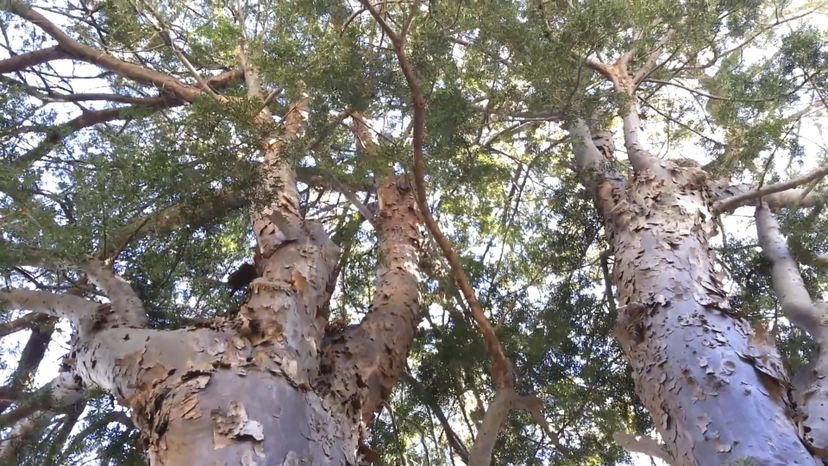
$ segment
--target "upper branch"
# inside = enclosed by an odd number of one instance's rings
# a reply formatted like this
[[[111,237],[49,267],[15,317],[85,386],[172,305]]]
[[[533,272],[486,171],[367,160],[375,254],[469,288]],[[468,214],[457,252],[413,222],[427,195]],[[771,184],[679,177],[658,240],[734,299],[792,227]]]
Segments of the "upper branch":
[[[766,205],[758,206],[755,213],[758,238],[762,248],[763,253],[772,264],[772,286],[780,302],[782,310],[788,319],[819,341],[825,342],[828,337],[828,332],[822,323],[827,318],[825,306],[819,306],[813,302],[806,288],[796,263],[790,253],[784,237],[781,232],[777,221]]]
[[[101,304],[80,297],[66,294],[59,294],[43,291],[16,289],[5,291],[0,291],[0,303],[6,304],[2,307],[9,309],[28,310],[57,317],[67,318],[77,323],[94,316]]]
[[[111,301],[113,315],[105,321],[110,325],[123,325],[135,327],[143,327],[146,321],[146,315],[143,307],[143,303],[129,283],[123,278],[116,274],[113,269],[98,259],[90,258],[83,264],[83,268],[87,273],[90,281],[107,294]]]
[[[19,54],[6,59],[0,60],[0,74],[6,73],[23,71],[25,69],[50,61],[55,60],[72,58],[72,55],[57,46]]]
[[[713,212],[718,213],[727,212],[748,204],[753,200],[771,195],[777,193],[781,193],[805,184],[818,181],[828,175],[828,165],[825,165],[806,175],[787,181],[766,186],[762,188],[740,193],[716,202],[713,207]],[[800,194],[800,202],[810,193],[804,192]]]
[[[73,58],[95,64],[120,75],[142,83],[155,85],[160,89],[171,93],[182,100],[190,102],[194,100],[204,92],[192,86],[185,84],[166,74],[115,58],[101,50],[85,45],[72,38],[44,16],[19,0],[6,0],[4,8],[36,25],[58,42],[58,47]]]

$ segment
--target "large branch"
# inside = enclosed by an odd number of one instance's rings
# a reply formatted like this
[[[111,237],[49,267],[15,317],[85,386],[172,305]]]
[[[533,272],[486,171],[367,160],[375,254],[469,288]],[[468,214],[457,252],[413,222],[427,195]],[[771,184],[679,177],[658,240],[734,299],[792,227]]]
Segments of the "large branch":
[[[111,266],[96,258],[90,258],[83,265],[83,269],[87,274],[90,281],[107,294],[111,302],[111,312],[106,317],[105,322],[99,322],[99,325],[108,326],[119,326],[142,327],[146,324],[146,314],[141,300],[129,283],[123,278],[115,273]]]
[[[823,324],[828,317],[825,306],[819,306],[811,299],[800,273],[797,265],[790,252],[785,239],[780,230],[779,224],[767,206],[759,206],[755,212],[758,237],[764,254],[771,263],[772,267],[771,271],[773,288],[779,300],[783,312],[789,320],[812,336],[816,340],[828,344],[828,330]]]
[[[14,289],[0,292],[0,303],[6,309],[26,310],[61,318],[67,318],[76,322],[93,317],[100,304],[80,297],[66,294],[59,294],[43,291]]]
[[[361,0],[363,7],[367,9],[384,31],[391,38],[398,61],[409,88],[414,112],[412,144],[413,148],[413,168],[417,203],[428,229],[436,241],[447,260],[453,275],[470,308],[472,315],[480,330],[492,360],[492,375],[498,387],[514,387],[512,368],[501,344],[486,316],[471,284],[463,268],[459,257],[450,242],[445,236],[431,213],[425,190],[424,144],[425,126],[425,112],[426,102],[416,73],[405,52],[406,36],[400,35],[390,27],[381,14],[368,0]],[[416,8],[416,0],[412,7],[412,15]]]
[[[577,171],[581,174],[591,176],[602,176],[606,159],[604,155],[600,152],[593,140],[591,132],[585,121],[581,119],[577,119],[570,125],[568,129],[575,159]]]
[[[663,446],[658,442],[650,437],[642,436],[637,436],[625,433],[617,432],[612,435],[617,444],[629,452],[641,453],[661,460],[670,465],[674,464],[674,460]]]
[[[24,329],[39,325],[44,316],[41,314],[33,312],[11,321],[0,323],[0,338],[1,338]]]
[[[362,416],[365,423],[370,425],[374,416],[390,394],[397,380],[403,372],[408,351],[415,335],[420,316],[419,274],[418,269],[420,245],[419,218],[414,197],[408,179],[404,176],[396,177],[391,175],[378,190],[380,210],[377,216],[379,260],[376,278],[376,289],[370,310],[359,325],[347,329],[326,348],[326,359],[331,367],[334,383],[352,384],[350,390],[361,393],[362,402]],[[361,383],[355,380],[354,374],[358,374]]]
[[[740,193],[724,199],[715,203],[713,207],[713,213],[719,213],[728,212],[745,205],[758,198],[766,198],[773,194],[781,193],[812,182],[817,182],[828,175],[828,165],[825,165],[806,175],[787,181],[766,186],[762,188]],[[803,201],[808,192],[800,194],[799,199]],[[782,201],[781,197],[777,202]]]
[[[409,13],[400,32],[394,31],[378,10],[367,0],[361,0],[363,7],[367,9],[391,40],[400,66],[409,88],[414,113],[412,142],[413,150],[413,168],[417,203],[427,228],[439,246],[448,263],[453,276],[465,299],[484,341],[492,362],[491,374],[496,386],[496,395],[495,400],[507,398],[512,401],[516,395],[513,368],[496,333],[488,320],[460,261],[459,256],[441,230],[430,210],[425,189],[424,145],[426,101],[416,72],[405,51],[408,28],[418,8],[418,1],[413,1]],[[476,441],[471,454],[471,461],[474,466],[487,466],[491,460],[491,438],[487,434]],[[498,421],[497,430],[501,429],[505,418],[498,411],[491,415],[493,422]],[[512,409],[511,401],[506,409]],[[499,409],[503,401],[494,408]]]
[[[55,327],[56,319],[47,316],[39,315],[38,323],[32,326],[32,330],[18,360],[18,364],[11,376],[7,385],[0,387],[0,413],[4,413],[11,404],[8,394],[18,394],[28,388],[45,354],[47,348],[52,339],[52,334]]]
[[[154,85],[163,91],[169,92],[182,100],[191,102],[201,95],[204,91],[183,83],[168,75],[154,70],[118,59],[101,50],[82,44],[68,35],[44,16],[19,0],[6,0],[4,8],[36,25],[58,42],[59,48],[76,59],[100,66],[119,75],[142,83]]]
[[[47,48],[19,54],[6,59],[0,60],[0,74],[14,72],[18,72],[31,67],[54,60],[65,59],[73,57],[58,46],[55,46]]]

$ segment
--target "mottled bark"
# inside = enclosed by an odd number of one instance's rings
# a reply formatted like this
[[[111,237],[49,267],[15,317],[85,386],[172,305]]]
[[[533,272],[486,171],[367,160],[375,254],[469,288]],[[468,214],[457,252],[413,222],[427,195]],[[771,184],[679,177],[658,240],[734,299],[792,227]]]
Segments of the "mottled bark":
[[[817,464],[798,436],[796,427],[789,415],[791,406],[787,397],[788,381],[772,338],[764,332],[754,330],[730,309],[722,283],[724,275],[707,241],[716,232],[710,211],[712,206],[705,173],[701,169],[682,167],[668,161],[659,163],[659,176],[648,170],[640,173],[625,186],[608,180],[598,185],[597,198],[615,256],[614,278],[620,303],[616,337],[631,364],[637,392],[653,418],[659,433],[671,450],[674,463],[680,465],[762,464]]]
[[[828,459],[828,387],[825,380],[828,375],[828,359],[825,349],[828,344],[828,303],[813,301],[809,295],[795,261],[791,255],[778,223],[768,208],[764,205],[756,209],[756,218],[758,237],[764,254],[771,263],[772,284],[779,301],[782,312],[790,321],[809,334],[817,344],[817,350],[809,364],[794,377],[794,399],[801,414],[800,426],[803,437],[823,459]]]
[[[375,414],[389,395],[397,379],[403,374],[408,350],[413,341],[420,314],[419,276],[418,267],[421,239],[419,228],[421,222],[412,187],[406,176],[390,176],[378,190],[379,206],[376,222],[378,226],[379,254],[375,293],[370,312],[357,326],[347,328],[342,334],[333,337],[325,349],[321,386],[330,386],[330,390],[349,394],[361,406],[363,422],[370,425]]]

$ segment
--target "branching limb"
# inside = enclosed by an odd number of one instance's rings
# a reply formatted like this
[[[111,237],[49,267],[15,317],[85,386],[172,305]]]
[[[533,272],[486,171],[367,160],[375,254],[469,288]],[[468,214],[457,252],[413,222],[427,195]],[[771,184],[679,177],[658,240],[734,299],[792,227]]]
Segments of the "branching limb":
[[[5,309],[14,309],[27,310],[55,317],[64,318],[77,322],[94,316],[100,304],[80,297],[66,294],[59,294],[43,291],[15,289],[0,292],[0,301]]]
[[[392,40],[394,50],[410,91],[413,109],[413,168],[417,203],[429,231],[439,246],[447,260],[453,276],[465,299],[472,315],[481,333],[492,361],[491,374],[497,388],[492,408],[494,412],[485,416],[490,419],[489,425],[480,440],[476,440],[470,456],[471,464],[485,466],[491,462],[491,453],[496,435],[512,406],[511,400],[516,396],[513,369],[501,343],[486,316],[456,252],[450,242],[441,231],[429,208],[425,188],[424,146],[426,102],[416,73],[405,51],[406,39],[391,28],[380,13],[368,0],[361,0],[363,7],[368,10],[381,27]],[[414,0],[410,14],[416,12],[418,2]],[[501,413],[505,408],[506,414]]]
[[[613,434],[613,438],[617,444],[629,452],[640,453],[659,459],[669,464],[675,464],[674,460],[663,445],[650,437],[633,435],[627,433],[617,432]]]
[[[780,302],[782,310],[787,318],[796,325],[807,332],[818,341],[828,341],[828,329],[823,324],[828,316],[825,307],[814,303],[807,290],[796,263],[791,255],[785,239],[781,232],[777,221],[767,206],[761,206],[756,209],[756,222],[758,237],[763,253],[771,263],[772,267],[771,271],[773,288]]]
[[[26,329],[38,324],[43,317],[43,314],[32,312],[14,320],[8,322],[0,323],[0,338],[4,337],[21,330]]]
[[[674,37],[676,33],[676,29],[669,29],[665,35],[645,57],[644,62],[639,69],[634,72],[632,80],[636,87],[642,82],[659,67],[658,59],[662,54],[664,48]]]
[[[494,399],[487,409],[477,435],[469,457],[469,465],[489,465],[497,438],[502,426],[506,421],[511,411],[519,409],[528,411],[535,421],[550,438],[551,443],[560,449],[561,445],[558,436],[550,429],[543,412],[543,401],[533,396],[520,396],[513,390],[498,390]]]
[[[712,209],[715,214],[732,211],[741,206],[747,205],[752,201],[759,198],[763,198],[772,205],[777,204],[785,198],[779,195],[777,199],[768,199],[771,195],[785,192],[806,184],[820,180],[828,174],[828,165],[825,165],[806,175],[787,181],[766,186],[761,188],[740,193],[716,202]],[[806,201],[807,197],[813,194],[802,191],[788,194],[802,202]]]
[[[82,44],[68,35],[56,25],[21,0],[6,0],[3,5],[5,9],[34,24],[58,42],[59,48],[76,59],[97,65],[114,72],[122,76],[142,83],[155,85],[159,88],[171,93],[182,100],[190,102],[202,95],[203,91],[183,83],[166,74],[115,58],[101,50]]]
[[[4,413],[11,403],[8,394],[18,394],[28,389],[51,341],[57,319],[39,314],[39,318],[33,326],[25,345],[19,356],[17,366],[9,378],[8,384],[0,388],[0,413]]]
[[[596,146],[593,141],[591,132],[585,121],[581,119],[576,119],[568,128],[575,158],[576,166],[579,173],[587,174],[588,173],[599,176],[603,175],[603,171],[606,159]]]
[[[452,245],[442,232],[429,208],[425,188],[425,173],[423,148],[425,132],[425,112],[426,102],[416,73],[405,52],[405,39],[400,37],[390,26],[376,8],[367,0],[361,0],[363,7],[368,10],[392,41],[400,66],[410,90],[414,112],[412,141],[414,158],[413,168],[417,203],[428,229],[440,247],[448,262],[453,275],[470,308],[473,317],[481,332],[492,359],[492,375],[498,387],[514,387],[511,364],[506,356],[502,346],[482,308],[471,284]]]
[[[107,324],[137,327],[143,327],[146,322],[146,314],[143,308],[143,303],[129,283],[123,278],[116,274],[112,268],[99,259],[90,258],[83,264],[83,268],[92,283],[102,290],[111,299],[113,316],[107,319]]]
[[[35,393],[35,396],[15,410],[0,417],[0,424],[4,427],[11,427],[8,434],[0,443],[0,464],[16,464],[16,458],[19,450],[29,442],[57,412],[82,400],[82,388],[74,374],[69,371],[63,371],[54,379]]]
[[[0,74],[18,72],[31,67],[54,60],[67,59],[71,58],[72,56],[57,46],[19,54],[6,59],[0,60]]]

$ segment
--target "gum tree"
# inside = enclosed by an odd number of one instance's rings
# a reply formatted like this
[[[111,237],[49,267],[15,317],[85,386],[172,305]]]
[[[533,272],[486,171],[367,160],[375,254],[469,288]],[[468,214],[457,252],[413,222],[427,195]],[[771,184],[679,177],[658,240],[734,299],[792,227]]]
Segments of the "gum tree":
[[[253,3],[114,1],[53,6],[10,1],[3,4],[3,168],[0,172],[4,319],[0,333],[33,329],[2,394],[3,459],[24,464],[61,464],[97,452],[104,462],[288,464],[352,464],[361,460],[437,464],[608,464],[624,460],[623,448],[657,456],[672,464],[819,464],[825,441],[820,413],[821,336],[811,296],[824,278],[816,271],[796,282],[791,259],[768,210],[758,209],[760,238],[770,263],[763,262],[750,238],[715,239],[735,209],[761,202],[782,213],[803,258],[823,240],[802,232],[820,230],[823,169],[798,174],[794,162],[815,157],[796,132],[824,111],[824,54],[820,30],[807,27],[822,5],[789,6],[770,2],[511,2],[263,2]],[[71,338],[56,379],[37,389],[32,382],[58,323],[70,322]],[[811,340],[773,314],[775,295],[790,321],[807,332]],[[243,274],[252,280],[247,290],[233,291]],[[791,383],[787,370],[810,366]],[[657,431],[661,441],[637,437]]]

